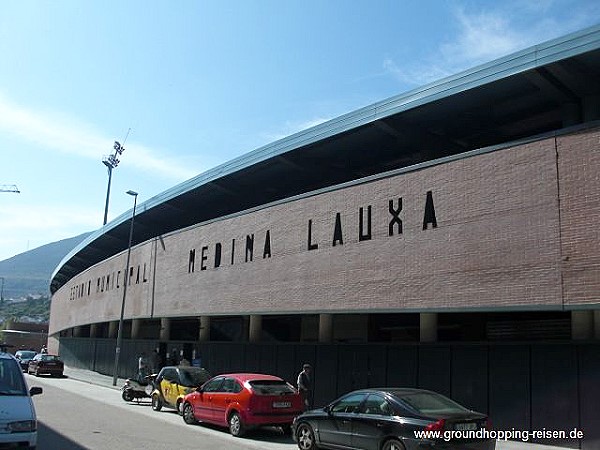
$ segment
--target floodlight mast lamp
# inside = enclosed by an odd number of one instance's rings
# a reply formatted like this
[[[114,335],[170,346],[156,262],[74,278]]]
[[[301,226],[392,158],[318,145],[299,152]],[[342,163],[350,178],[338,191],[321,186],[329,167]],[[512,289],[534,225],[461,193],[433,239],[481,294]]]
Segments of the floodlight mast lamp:
[[[123,295],[117,334],[117,342],[115,352],[115,358],[113,380],[112,385],[116,386],[117,382],[119,365],[119,361],[123,336],[123,332],[124,312],[126,299],[127,287],[130,281],[129,272],[130,259],[132,242],[135,215],[138,193],[130,190],[125,193],[134,197],[134,204],[131,219],[126,263],[126,267],[124,275]]]
[[[115,141],[113,146],[115,153],[111,155],[106,156],[102,161],[104,165],[108,168],[108,183],[106,199],[103,224],[104,226],[107,222],[107,220],[109,201],[110,191],[112,174],[112,170],[117,167],[120,162],[116,155],[121,155],[126,149],[117,141]]]

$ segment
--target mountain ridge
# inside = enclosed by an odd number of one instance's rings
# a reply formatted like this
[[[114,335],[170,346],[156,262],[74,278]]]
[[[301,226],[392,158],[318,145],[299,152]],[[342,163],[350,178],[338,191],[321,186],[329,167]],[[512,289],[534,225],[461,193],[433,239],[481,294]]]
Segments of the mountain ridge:
[[[88,236],[92,233],[88,232],[69,238],[47,244],[11,257],[0,262],[0,278],[4,278],[2,293],[3,299],[18,299],[37,295],[50,296],[49,284],[53,271],[65,256]]]

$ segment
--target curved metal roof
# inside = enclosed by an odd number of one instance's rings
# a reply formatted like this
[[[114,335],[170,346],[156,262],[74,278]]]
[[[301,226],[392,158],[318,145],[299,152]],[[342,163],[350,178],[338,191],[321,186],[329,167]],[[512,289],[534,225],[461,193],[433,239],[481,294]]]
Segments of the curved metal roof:
[[[262,147],[214,168],[172,188],[139,205],[135,217],[134,245],[167,233],[209,220],[308,192],[430,160],[562,129],[567,126],[600,119],[600,24],[521,51],[408,92],[373,104]],[[78,273],[126,249],[128,245],[130,210],[94,232],[64,258],[52,274],[50,287],[52,294]]]

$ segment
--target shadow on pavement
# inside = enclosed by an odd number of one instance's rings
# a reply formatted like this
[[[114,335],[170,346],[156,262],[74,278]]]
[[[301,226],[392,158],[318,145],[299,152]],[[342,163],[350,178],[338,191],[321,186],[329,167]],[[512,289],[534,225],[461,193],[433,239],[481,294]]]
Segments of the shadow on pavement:
[[[280,427],[260,427],[262,428],[250,429],[243,435],[242,439],[259,442],[267,442],[284,444],[289,443],[295,443],[290,435],[284,434]],[[216,425],[200,422],[190,426],[198,426],[207,428],[227,434],[229,434],[227,427],[220,427]]]
[[[88,450],[87,448],[80,445],[52,429],[44,425],[44,423],[38,420],[38,437],[37,450],[54,450],[58,449],[63,450]]]

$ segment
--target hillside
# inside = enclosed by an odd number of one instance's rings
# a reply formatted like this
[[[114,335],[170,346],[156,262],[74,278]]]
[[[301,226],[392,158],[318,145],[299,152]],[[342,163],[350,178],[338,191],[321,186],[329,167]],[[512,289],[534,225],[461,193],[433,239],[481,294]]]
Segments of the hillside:
[[[49,297],[49,283],[51,275],[63,258],[77,245],[87,237],[90,233],[85,233],[78,236],[51,243],[20,254],[0,262],[0,278],[4,278],[3,299],[16,299],[39,295]]]

